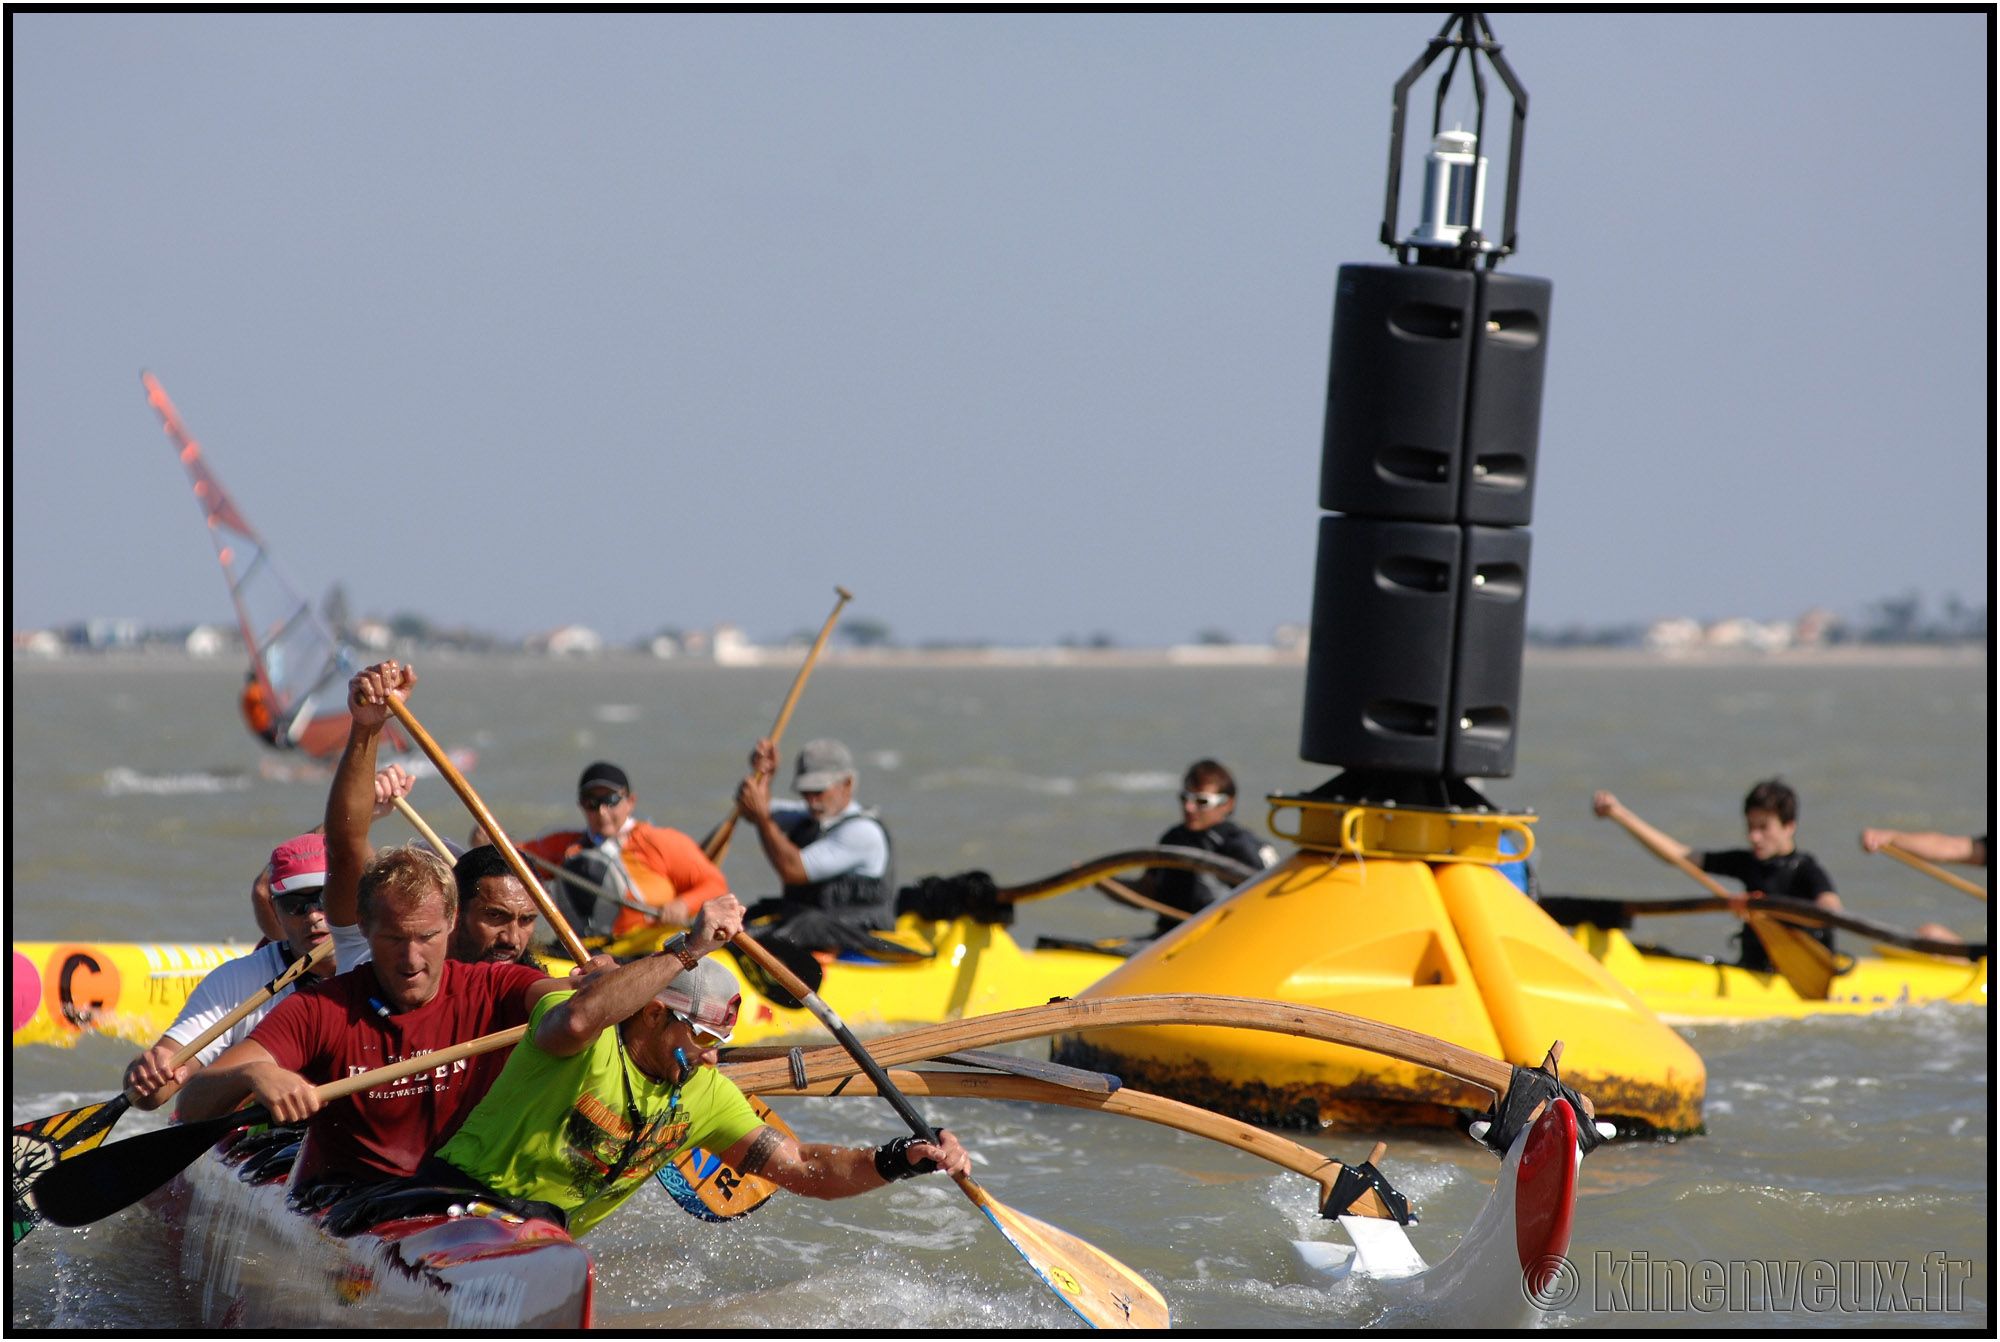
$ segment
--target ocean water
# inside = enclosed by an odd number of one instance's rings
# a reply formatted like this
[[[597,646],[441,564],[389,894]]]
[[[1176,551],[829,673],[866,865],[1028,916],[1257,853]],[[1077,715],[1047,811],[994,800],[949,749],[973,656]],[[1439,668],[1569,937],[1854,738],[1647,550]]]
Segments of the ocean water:
[[[1908,1008],[1870,1016],[1685,1030],[1709,1066],[1708,1134],[1678,1142],[1607,1146],[1586,1161],[1572,1253],[1577,1294],[1551,1320],[1574,1327],[1989,1327],[1990,1022],[1983,1008]],[[1990,707],[1985,663],[1689,665],[1532,658],[1525,675],[1518,773],[1487,788],[1496,801],[1536,810],[1541,884],[1548,892],[1668,897],[1699,892],[1589,811],[1589,791],[1604,786],[1658,826],[1699,848],[1740,842],[1740,796],[1755,779],[1779,773],[1802,792],[1801,842],[1830,869],[1851,912],[1906,928],[1930,919],[1984,937],[1986,906],[1856,847],[1855,832],[1871,823],[1977,832],[1987,826]],[[887,668],[827,665],[816,672],[787,738],[841,737],[860,763],[862,796],[891,826],[900,880],[981,867],[1011,885],[1099,853],[1149,842],[1177,818],[1173,795],[1186,762],[1213,754],[1238,774],[1242,821],[1261,828],[1261,793],[1314,787],[1332,772],[1296,759],[1303,671],[1296,667]],[[247,889],[271,845],[317,821],[326,780],[294,761],[265,760],[235,719],[232,667],[165,662],[14,665],[11,745],[10,938],[198,941],[250,936]],[[781,1197],[743,1222],[697,1224],[652,1189],[592,1237],[603,1323],[674,1328],[1057,1328],[1074,1322],[955,1190],[939,1179],[831,1205]],[[1365,1281],[1331,1283],[1301,1262],[1289,1241],[1339,1237],[1314,1215],[1314,1185],[1234,1151],[1128,1119],[959,1099],[926,1105],[977,1153],[979,1177],[997,1198],[1094,1242],[1152,1279],[1184,1325],[1224,1329],[1343,1328],[1398,1321]],[[792,673],[632,661],[589,664],[447,658],[425,660],[411,708],[441,742],[478,752],[472,780],[509,828],[528,833],[572,821],[574,777],[596,757],[626,766],[644,816],[700,834],[722,817],[751,739],[774,718]],[[40,1228],[13,1253],[12,1325],[156,1330],[174,1298],[144,1212],[129,1212],[85,1231]],[[1393,1134],[1384,1167],[1422,1211],[1411,1238],[1435,1262],[1485,1197],[1494,1162],[1460,1136]],[[12,1050],[9,1095],[15,1122],[113,1094],[130,1046],[94,1036],[74,1048]],[[1868,1274],[1876,1262],[1907,1263],[1897,1291],[1725,1292],[1721,1310],[1689,1295],[1685,1265],[1706,1261],[1720,1274]],[[1022,907],[1016,935],[1100,936],[1141,930],[1150,919],[1081,891]],[[879,1101],[781,1100],[802,1138],[874,1143],[899,1130]],[[1733,920],[1704,914],[1644,928],[1683,952],[1726,953]],[[436,827],[456,836],[468,823],[450,791],[432,777],[411,798]],[[737,842],[726,870],[746,898],[774,889],[753,843]],[[1327,1132],[1305,1142],[1343,1160],[1365,1156],[1372,1135]],[[158,1121],[128,1115],[120,1135]]]

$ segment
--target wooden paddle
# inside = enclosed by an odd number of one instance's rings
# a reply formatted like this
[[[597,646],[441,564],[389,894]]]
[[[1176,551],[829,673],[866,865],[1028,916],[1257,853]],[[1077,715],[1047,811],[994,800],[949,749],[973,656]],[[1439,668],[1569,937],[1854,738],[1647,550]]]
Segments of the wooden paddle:
[[[1883,843],[1878,850],[1962,892],[1984,901],[1989,897],[1985,889],[1950,872],[1892,843]]]
[[[14,1126],[10,1150],[10,1216],[12,1243],[18,1243],[31,1229],[37,1218],[33,1190],[35,1182],[58,1163],[81,1155],[102,1143],[121,1116],[141,1097],[130,1087],[108,1101]],[[173,1054],[166,1068],[170,1072],[194,1060],[202,1050],[228,1032],[254,1010],[300,980],[333,953],[334,943],[329,937]]]
[[[1654,850],[1710,891],[1715,896],[1730,902],[1731,912],[1737,912],[1763,945],[1771,962],[1802,1000],[1825,1000],[1839,969],[1837,957],[1827,947],[1810,936],[1754,908],[1738,909],[1737,904],[1745,896],[1733,895],[1685,857],[1666,849]],[[1637,817],[1619,804],[1607,814],[1651,850],[1637,822]]]
[[[1097,881],[1097,888],[1118,902],[1145,911],[1149,911],[1177,922],[1183,921],[1192,916],[1189,912],[1152,899],[1107,876]]]
[[[555,907],[548,893],[509,840],[496,819],[441,747],[416,719],[399,696],[391,691],[386,697],[388,708],[455,792],[501,853],[516,876],[521,880],[573,961],[580,966],[588,962],[589,954],[574,930]]]
[[[1133,1270],[1080,1239],[995,1201],[969,1176],[953,1176],[962,1191],[985,1214],[1059,1298],[1087,1322],[1099,1327],[1163,1329],[1169,1325],[1169,1311],[1160,1293]],[[747,934],[738,934],[731,943],[786,987],[827,1028],[921,1141],[936,1144],[939,1138],[839,1017],[802,981]]]
[[[541,857],[533,852],[523,851],[522,857],[552,878],[561,880],[626,909],[646,915],[656,923],[660,921],[660,910],[620,894],[599,882],[592,880]]]
[[[439,856],[448,862],[455,861],[453,850],[424,820],[403,796],[393,797],[393,804],[398,811]]]
[[[90,1150],[58,1164],[35,1184],[34,1196],[44,1218],[57,1225],[78,1226],[93,1223],[135,1203],[161,1187],[229,1132],[271,1119],[263,1106],[253,1106],[201,1121],[175,1125]],[[521,1025],[316,1087],[315,1094],[324,1102],[517,1043],[528,1029]]]
[[[1927,938],[1843,911],[1827,910],[1808,900],[1767,895],[1760,902],[1769,915],[1800,926],[1825,926],[1847,931],[1893,946],[1927,954],[1969,959],[1983,958],[1987,951],[1986,943]],[[1566,927],[1588,922],[1602,928],[1626,928],[1633,917],[1728,911],[1729,900],[1710,896],[1644,900],[1543,893],[1538,902],[1546,913]]]
[[[1166,867],[1211,875],[1235,886],[1257,874],[1257,870],[1226,856],[1201,849],[1175,846],[1157,846],[1148,848],[1123,850],[1083,862],[1039,880],[996,889],[993,897],[1002,902],[1016,903],[1055,896],[1098,883],[1105,876],[1141,867]]]
[[[818,635],[793,683],[777,717],[769,738],[776,747],[818,658],[833,630],[844,605],[852,599],[852,593],[843,587],[836,586],[837,602]],[[730,815],[720,827],[709,835],[703,846],[704,854],[718,866],[725,858],[737,823],[742,814],[741,807],[733,805]]]

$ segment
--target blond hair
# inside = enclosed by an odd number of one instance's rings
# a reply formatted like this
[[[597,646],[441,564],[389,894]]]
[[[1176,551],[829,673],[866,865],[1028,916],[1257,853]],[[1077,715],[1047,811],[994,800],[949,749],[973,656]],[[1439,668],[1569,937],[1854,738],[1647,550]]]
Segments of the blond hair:
[[[378,905],[407,913],[415,911],[432,895],[440,899],[447,922],[455,920],[458,900],[452,868],[434,852],[410,844],[382,850],[370,861],[361,874],[357,896],[357,917],[364,930],[372,926],[372,914]]]

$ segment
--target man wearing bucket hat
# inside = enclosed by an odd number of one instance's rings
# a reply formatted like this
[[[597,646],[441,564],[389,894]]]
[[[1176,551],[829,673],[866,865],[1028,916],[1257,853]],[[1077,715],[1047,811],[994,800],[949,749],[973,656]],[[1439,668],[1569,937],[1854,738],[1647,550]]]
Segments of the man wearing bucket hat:
[[[658,952],[544,996],[530,1014],[529,1031],[480,1105],[412,1178],[415,1183],[461,1188],[478,1195],[543,1204],[564,1216],[573,1237],[591,1230],[680,1152],[697,1144],[743,1174],[755,1174],[793,1193],[827,1199],[847,1197],[942,1166],[953,1174],[969,1172],[968,1155],[948,1131],[936,1146],[906,1137],[874,1149],[801,1142],[763,1123],[742,1093],[713,1066],[732,1031],[741,997],[735,977],[709,956],[742,928],[743,906],[726,893],[704,905],[691,931],[673,938]]]
[[[295,836],[273,851],[268,869],[271,904],[284,936],[213,969],[191,993],[183,1009],[158,1042],[128,1065],[124,1084],[136,1094],[135,1108],[151,1110],[171,1099],[189,1075],[244,1038],[293,988],[289,986],[255,1009],[180,1068],[169,1070],[167,1064],[178,1050],[331,936],[321,898],[328,871],[324,838],[317,832]],[[309,977],[323,979],[335,973],[334,957],[330,955],[313,968]]]
[[[779,900],[763,901],[749,911],[752,921],[775,917],[777,921],[758,930],[759,937],[810,949],[869,948],[882,945],[867,932],[894,925],[895,892],[890,839],[879,819],[854,799],[857,777],[851,754],[841,742],[828,739],[809,741],[797,755],[793,786],[801,801],[772,800],[769,783],[779,764],[775,746],[769,738],[759,740],[750,755],[751,775],[738,787],[737,802],[744,816],[755,826],[764,853],[785,887]]]

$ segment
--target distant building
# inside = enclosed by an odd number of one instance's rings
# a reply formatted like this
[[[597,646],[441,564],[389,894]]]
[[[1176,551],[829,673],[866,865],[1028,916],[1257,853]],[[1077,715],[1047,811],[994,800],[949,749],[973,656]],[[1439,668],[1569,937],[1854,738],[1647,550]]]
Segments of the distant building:
[[[13,646],[16,654],[44,658],[59,658],[63,652],[63,640],[54,632],[47,630],[15,631],[13,635]]]
[[[724,623],[717,625],[712,632],[711,642],[713,659],[717,665],[732,666],[757,666],[762,660],[759,648],[749,642],[738,625]]]
[[[391,646],[395,637],[394,632],[388,624],[378,620],[363,620],[353,627],[353,636],[356,643],[369,650],[378,652],[387,651]]]
[[[1802,647],[1815,647],[1823,645],[1838,626],[1838,620],[1832,611],[1822,607],[1815,607],[1801,615],[1793,630],[1793,643]]]
[[[664,660],[673,659],[681,654],[681,642],[671,635],[663,633],[653,639],[648,646],[653,657]]]
[[[188,656],[199,658],[212,658],[222,655],[234,641],[221,630],[214,626],[203,624],[196,626],[187,634],[183,645]]]
[[[1289,651],[1305,650],[1309,642],[1309,626],[1301,623],[1282,623],[1273,630],[1272,644],[1280,650]]]
[[[1688,652],[1703,643],[1703,629],[1698,621],[1684,617],[1671,617],[1654,620],[1648,627],[1644,639],[1644,645],[1649,651],[1672,655]]]
[[[594,631],[577,623],[561,627],[546,636],[545,649],[549,656],[596,656],[603,651],[603,639]]]
[[[88,645],[94,648],[122,647],[136,645],[141,639],[143,631],[138,620],[130,618],[92,618],[85,623],[85,635]]]

